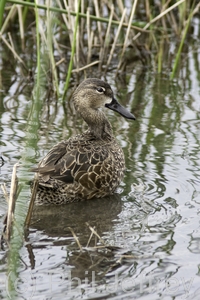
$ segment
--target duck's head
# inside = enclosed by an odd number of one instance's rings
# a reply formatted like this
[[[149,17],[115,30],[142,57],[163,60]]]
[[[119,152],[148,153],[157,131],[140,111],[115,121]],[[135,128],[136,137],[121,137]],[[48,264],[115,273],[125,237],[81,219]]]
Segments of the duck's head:
[[[88,111],[88,115],[91,110],[97,110],[102,107],[104,106],[112,110],[117,112],[126,118],[135,120],[135,119],[134,115],[130,113],[127,109],[120,104],[118,102],[114,97],[113,92],[109,84],[99,79],[93,78],[89,78],[85,80],[77,87],[77,88],[74,93],[74,102],[76,110],[82,115],[82,110]]]

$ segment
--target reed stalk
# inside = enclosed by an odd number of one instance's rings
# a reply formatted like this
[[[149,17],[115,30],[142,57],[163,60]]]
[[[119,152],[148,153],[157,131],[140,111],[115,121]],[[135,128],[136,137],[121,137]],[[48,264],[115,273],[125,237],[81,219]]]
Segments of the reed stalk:
[[[37,95],[36,93],[37,99],[39,98],[40,90],[40,84],[41,68],[41,58],[40,53],[41,55],[40,48],[40,42],[39,25],[39,19],[38,6],[36,0],[35,1],[35,12],[36,28],[36,36],[37,52],[37,70],[36,85],[37,85],[36,89]]]
[[[6,1],[6,0],[1,0],[0,3],[0,32],[2,27],[3,21],[4,12]]]
[[[160,42],[160,44],[158,54],[158,61],[157,72],[160,73],[161,73],[162,69],[163,54],[163,50],[164,42],[163,37]]]
[[[1,28],[0,31],[0,37],[1,37],[3,33],[4,33],[7,26],[10,20],[16,12],[17,10],[16,5],[12,5],[12,6],[9,11],[1,27],[0,28]],[[2,11],[1,11],[2,13],[4,12]]]
[[[78,28],[79,20],[79,16],[80,6],[81,0],[78,0],[77,12],[76,16],[75,25],[73,36],[72,46],[71,53],[70,61],[69,63],[67,75],[65,83],[64,88],[62,99],[63,105],[64,103],[66,94],[68,89],[69,83],[71,76],[73,65],[73,61],[75,53],[76,47],[76,40]]]
[[[54,80],[53,81],[53,86],[57,87],[56,88],[56,92],[58,97],[59,95],[59,85],[57,73],[56,66],[56,64],[54,56],[53,38],[54,28],[53,30],[54,25],[52,13],[54,13],[50,11],[50,8],[51,0],[48,0],[47,5],[48,9],[46,14],[47,16],[46,21],[47,19],[46,23],[47,31],[46,29],[47,35],[47,50],[51,64],[50,63],[51,68],[51,72]]]
[[[181,41],[177,52],[173,66],[172,72],[170,76],[171,81],[173,79],[174,79],[178,66],[181,56],[182,50],[186,36],[190,25],[192,14],[193,16],[193,11],[191,11],[191,12],[186,23],[183,33]]]
[[[99,36],[100,44],[101,50],[103,46],[102,32],[102,29],[101,22],[97,21],[98,34]],[[98,19],[100,18],[99,7],[100,1],[94,0],[93,0],[94,2],[94,6],[96,15]]]
[[[25,7],[30,7],[34,8],[35,7],[34,3],[18,0],[8,0],[6,1],[15,4],[19,4]],[[143,29],[142,26],[142,22],[134,22],[131,26],[131,28],[142,32],[148,32],[148,31]],[[90,15],[91,20],[98,21],[104,23],[109,23],[109,18],[97,17],[93,15]],[[50,7],[50,11],[51,11],[63,14],[68,14],[68,10],[67,12],[65,9],[54,7]],[[121,25],[121,21],[112,20],[112,25],[115,26],[119,26],[120,23]],[[38,4],[37,7],[41,9],[47,10],[47,6]],[[79,17],[82,18],[87,18],[87,14],[79,12]],[[77,15],[77,13],[73,11],[70,10],[70,15],[75,16]],[[122,23],[122,27],[128,28],[128,24],[126,23]],[[186,0],[181,0],[184,1]]]
[[[22,46],[23,51],[25,49],[24,40],[24,25],[23,18],[22,7],[18,5],[17,8],[18,14],[19,24],[20,34]]]
[[[126,49],[128,45],[128,38],[130,33],[131,27],[133,16],[134,16],[137,3],[137,0],[134,0],[133,3],[131,13],[129,20],[128,27],[126,33],[123,47],[121,55],[120,61],[118,65],[117,71],[118,73],[118,69],[119,70],[122,63],[124,54]]]
[[[25,25],[26,20],[29,7],[28,6],[24,6],[23,8],[23,12],[22,16],[23,24]],[[26,0],[26,2],[30,2],[32,0]]]
[[[12,230],[13,223],[14,221],[14,217],[15,205],[17,196],[18,184],[17,171],[17,167],[20,165],[17,163],[13,166],[13,170],[11,180],[10,194],[8,194],[5,183],[2,185],[1,186],[3,193],[8,205],[8,210],[3,222],[4,226],[3,232],[1,238],[0,237],[1,244],[1,248],[4,249],[4,245],[5,241],[8,246],[9,246]]]
[[[111,25],[113,17],[114,11],[114,5],[112,5],[110,11],[110,16],[108,26],[106,32],[104,46],[101,53],[100,54],[100,58],[99,69],[101,70],[104,59],[107,55],[108,48],[110,44],[110,38],[111,34],[110,33],[111,29]]]
[[[35,146],[39,138],[38,134],[39,122],[39,118],[41,111],[42,99],[42,86],[44,86],[42,80],[46,76],[42,76],[41,61],[40,44],[39,21],[39,16],[37,8],[37,3],[35,3],[36,34],[37,44],[37,66],[36,83],[33,92],[33,96],[27,123],[27,125],[24,150],[21,156],[21,163],[18,176],[22,188],[18,196],[15,209],[15,221],[10,241],[9,249],[8,262],[8,276],[7,289],[8,295],[10,299],[17,299],[18,295],[17,294],[16,283],[18,280],[18,268],[20,260],[20,250],[24,241],[23,235],[24,229],[24,224],[28,207],[28,196],[30,192],[30,188],[27,183],[30,166],[32,163],[30,155],[31,151]],[[29,175],[32,177],[32,174]]]
[[[173,5],[168,8],[160,13],[159,15],[154,18],[144,26],[143,30],[147,30],[151,25],[160,19],[171,11],[176,7],[180,5],[182,3],[186,1],[187,0],[180,0]],[[135,40],[141,35],[140,31],[139,33],[137,33],[133,39],[134,40]]]
[[[37,133],[39,125],[39,117],[41,109],[41,98],[39,97],[40,93],[36,89],[33,93],[33,97],[32,104],[30,110],[30,114],[28,118],[28,125],[26,131],[25,148],[21,156],[21,163],[18,174],[19,182],[22,188],[17,198],[15,209],[15,220],[9,245],[8,266],[8,278],[7,289],[10,299],[16,299],[18,298],[16,286],[16,282],[18,282],[18,275],[19,277],[18,269],[20,261],[20,251],[22,246],[24,242],[24,223],[26,218],[28,207],[28,200],[30,192],[30,187],[27,183],[28,178],[30,173],[29,169],[32,164],[30,154],[29,154],[35,145],[39,137]],[[39,84],[35,85],[38,89]]]
[[[4,36],[1,36],[1,38],[4,43],[10,50],[13,54],[13,55],[26,69],[26,66],[24,62],[20,57],[15,50],[14,46],[12,42],[11,36],[9,33],[10,44]]]
[[[120,23],[115,36],[114,42],[113,42],[109,57],[107,63],[104,73],[105,74],[107,70],[113,56],[117,41],[122,27],[123,21],[126,15],[126,9],[125,7],[122,15],[121,22],[122,23]]]
[[[38,174],[36,174],[35,177],[32,189],[32,192],[30,201],[28,210],[25,221],[24,226],[25,224],[25,229],[28,229],[30,225],[33,211],[34,207],[34,205],[37,193],[38,187]]]
[[[91,31],[90,13],[90,9],[88,7],[87,12],[87,18],[86,22],[87,34],[88,50],[87,59],[87,63],[88,65],[91,59],[92,52],[92,48],[93,34],[92,35],[93,31]]]

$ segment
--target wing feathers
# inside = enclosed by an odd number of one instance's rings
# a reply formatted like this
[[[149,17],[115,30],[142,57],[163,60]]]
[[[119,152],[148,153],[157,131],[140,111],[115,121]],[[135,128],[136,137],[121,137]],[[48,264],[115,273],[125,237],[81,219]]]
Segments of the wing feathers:
[[[73,181],[77,181],[87,188],[91,188],[94,184],[98,184],[98,177],[100,174],[101,169],[108,155],[107,151],[102,147],[96,146],[96,148],[89,142],[83,141],[83,144],[81,144],[80,140],[75,143],[73,140],[71,144],[69,139],[68,142],[61,142],[53,147],[43,160],[40,162],[38,167],[33,169],[33,171],[37,172],[44,178],[50,177],[62,181],[66,183],[72,183]]]

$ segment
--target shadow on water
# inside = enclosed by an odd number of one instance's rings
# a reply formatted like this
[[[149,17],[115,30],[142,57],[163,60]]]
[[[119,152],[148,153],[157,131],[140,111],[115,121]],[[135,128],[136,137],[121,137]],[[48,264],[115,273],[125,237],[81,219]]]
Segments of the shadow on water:
[[[108,248],[105,252],[105,245],[100,242],[98,238],[94,234],[90,242],[89,239],[92,232],[91,232],[87,224],[94,228],[101,238],[106,232],[112,231],[113,226],[119,222],[118,217],[122,209],[122,203],[120,195],[114,195],[113,197],[102,199],[97,199],[93,201],[74,203],[68,205],[55,207],[56,206],[39,206],[35,207],[30,230],[30,234],[28,237],[29,242],[31,242],[32,254],[34,257],[34,245],[36,242],[36,249],[43,248],[47,243],[51,243],[54,246],[65,247],[66,251],[71,253],[67,259],[67,263],[75,268],[72,269],[72,275],[81,279],[85,277],[85,270],[98,271],[100,277],[101,263],[103,267],[103,262],[105,259],[105,268],[102,273],[106,272],[110,265],[113,264],[114,255],[112,255],[112,248],[109,252],[109,246],[111,247],[113,243],[106,242]],[[70,227],[77,237],[83,249],[81,252],[72,234]],[[38,240],[37,234],[34,238],[34,234],[40,231],[44,237],[44,238]],[[37,257],[34,258],[35,263],[31,268],[35,268]],[[99,245],[100,246],[99,250],[94,248]],[[94,259],[90,259],[92,255]]]
[[[86,294],[89,299],[94,294],[105,297],[110,297],[112,293],[117,294],[122,292],[128,294],[133,291],[139,294],[149,294],[165,281],[168,275],[176,274],[178,264],[174,263],[174,267],[170,266],[167,272],[169,261],[166,256],[172,252],[175,245],[174,236],[174,228],[181,218],[179,214],[166,212],[168,206],[156,205],[143,196],[144,189],[140,189],[140,191],[136,191],[132,202],[130,193],[128,202],[119,195],[105,199],[99,199],[85,202],[73,203],[66,206],[42,206],[35,207],[33,219],[26,242],[27,253],[22,257],[27,261],[28,254],[33,276],[37,277],[44,276],[43,286],[48,290],[49,280],[62,285],[62,295],[81,297],[82,292]],[[88,221],[104,241],[104,246],[98,239],[92,238],[91,242],[87,245],[91,232],[86,224]],[[69,227],[73,229],[82,247],[80,251]],[[51,292],[52,297],[61,290],[59,288]],[[37,290],[41,289],[37,278]],[[162,212],[166,217],[160,218]],[[169,198],[165,201],[171,203]],[[166,269],[165,276],[162,272]],[[159,278],[162,273],[163,279]]]
[[[50,236],[65,236],[69,231],[68,227],[73,227],[73,229],[77,234],[81,233],[80,238],[81,245],[86,243],[85,236],[88,232],[87,226],[82,226],[87,222],[89,222],[91,226],[95,226],[97,231],[100,236],[111,228],[114,220],[116,220],[118,215],[121,211],[122,207],[121,197],[118,195],[114,195],[108,199],[107,198],[99,199],[95,199],[94,201],[90,201],[73,203],[66,205],[58,206],[55,210],[55,205],[39,206],[35,206],[31,227],[38,229],[43,231]]]

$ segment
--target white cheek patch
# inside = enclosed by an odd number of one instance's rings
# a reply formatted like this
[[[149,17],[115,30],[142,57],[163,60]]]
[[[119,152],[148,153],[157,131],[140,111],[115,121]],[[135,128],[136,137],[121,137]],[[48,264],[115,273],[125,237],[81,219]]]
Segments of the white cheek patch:
[[[109,97],[106,97],[104,103],[105,104],[110,104],[112,101],[113,100]]]

